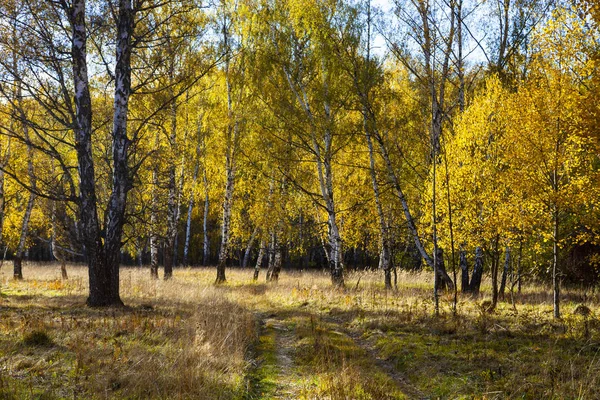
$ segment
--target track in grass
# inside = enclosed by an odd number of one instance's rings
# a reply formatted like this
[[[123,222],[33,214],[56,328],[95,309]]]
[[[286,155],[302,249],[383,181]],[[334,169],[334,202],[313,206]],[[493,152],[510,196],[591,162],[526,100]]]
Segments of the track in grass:
[[[369,398],[394,399],[423,399],[428,398],[397,372],[391,363],[377,356],[377,352],[369,346],[368,342],[344,327],[343,322],[332,318],[319,316],[307,310],[301,313],[273,309],[268,315],[264,314],[259,315],[261,327],[257,358],[258,367],[255,371],[253,379],[256,383],[253,398],[270,399],[303,399],[326,398],[336,399],[355,398],[356,393],[369,393]]]
[[[343,322],[334,318],[330,317],[325,319],[329,322],[336,324],[339,330],[352,339],[356,345],[365,351],[377,367],[386,373],[398,386],[405,395],[407,399],[428,399],[429,397],[422,392],[415,386],[401,373],[397,369],[390,361],[380,356],[376,348],[359,334],[345,327]]]

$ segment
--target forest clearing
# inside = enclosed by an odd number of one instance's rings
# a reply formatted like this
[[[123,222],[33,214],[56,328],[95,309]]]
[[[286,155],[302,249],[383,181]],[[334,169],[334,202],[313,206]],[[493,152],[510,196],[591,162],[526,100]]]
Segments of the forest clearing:
[[[121,285],[125,308],[97,309],[85,307],[86,273],[84,266],[67,266],[71,278],[61,281],[59,265],[25,264],[25,272],[34,278],[15,282],[3,269],[0,330],[0,394],[5,399],[372,399],[476,398],[487,399],[522,398],[534,399],[571,398],[591,399],[600,397],[600,294],[577,290],[565,291],[565,317],[558,322],[552,319],[552,296],[550,288],[535,284],[525,285],[521,294],[514,293],[514,308],[508,295],[493,312],[485,312],[481,305],[490,295],[489,281],[483,284],[483,296],[479,300],[461,296],[455,316],[452,311],[452,296],[442,297],[440,318],[434,317],[430,293],[431,277],[423,273],[400,273],[398,290],[385,290],[379,272],[349,273],[347,290],[332,289],[328,275],[320,272],[283,272],[278,283],[254,282],[251,269],[231,269],[227,285],[214,286],[214,268],[176,268],[172,281],[152,280],[146,269],[124,268]],[[575,310],[584,298],[592,314],[583,316]]]
[[[600,399],[600,1],[589,0],[0,0],[0,398],[13,399],[505,399]]]

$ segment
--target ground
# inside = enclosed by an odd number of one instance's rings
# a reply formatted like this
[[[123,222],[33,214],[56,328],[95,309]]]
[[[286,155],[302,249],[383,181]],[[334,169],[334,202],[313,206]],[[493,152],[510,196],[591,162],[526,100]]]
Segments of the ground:
[[[564,290],[563,319],[553,321],[550,289],[541,285],[528,284],[521,295],[508,296],[493,313],[485,308],[486,283],[483,297],[459,296],[457,312],[452,312],[452,293],[442,296],[440,317],[433,317],[430,273],[400,273],[397,291],[384,291],[381,273],[348,273],[344,290],[332,289],[327,274],[316,272],[283,272],[279,283],[252,282],[252,270],[228,269],[228,283],[218,286],[213,285],[216,272],[213,268],[176,269],[173,280],[152,280],[148,269],[122,268],[121,292],[126,308],[90,309],[84,305],[87,286],[85,267],[68,266],[69,280],[62,281],[58,265],[27,264],[24,269],[25,281],[14,281],[7,265],[0,271],[0,399],[367,399],[476,398],[481,399],[600,398],[600,296],[596,291]],[[582,315],[580,303],[584,302],[592,314]]]

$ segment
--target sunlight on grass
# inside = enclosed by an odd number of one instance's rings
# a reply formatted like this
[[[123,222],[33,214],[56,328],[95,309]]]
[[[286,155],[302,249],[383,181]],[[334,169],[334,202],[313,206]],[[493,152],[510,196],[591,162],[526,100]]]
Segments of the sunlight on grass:
[[[317,272],[284,272],[278,285],[251,281],[251,270],[230,269],[227,285],[213,286],[215,271],[211,268],[176,269],[173,280],[152,280],[147,269],[123,268],[121,272],[121,295],[128,307],[120,309],[91,309],[85,306],[87,278],[84,266],[69,266],[69,281],[61,281],[58,266],[26,264],[24,281],[12,281],[6,269],[1,272],[0,365],[2,398],[214,398],[231,399],[286,398],[280,394],[290,390],[297,398],[364,399],[404,398],[403,388],[377,365],[369,350],[376,353],[417,389],[433,397],[452,398],[468,397],[593,398],[600,396],[600,332],[598,295],[586,295],[590,316],[574,313],[584,294],[576,290],[565,291],[565,318],[554,322],[549,288],[532,285],[515,297],[515,307],[503,301],[494,313],[485,312],[479,299],[459,296],[458,315],[452,314],[450,294],[442,296],[442,314],[434,319],[429,274],[400,273],[398,291],[384,291],[380,273],[348,273],[346,291],[332,290],[329,275]],[[490,292],[486,283],[483,295]]]

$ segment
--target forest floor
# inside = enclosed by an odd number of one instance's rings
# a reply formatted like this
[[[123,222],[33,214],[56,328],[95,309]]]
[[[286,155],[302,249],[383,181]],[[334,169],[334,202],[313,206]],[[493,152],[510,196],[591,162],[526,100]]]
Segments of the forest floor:
[[[484,306],[490,288],[485,281],[481,298],[459,295],[457,313],[452,310],[452,293],[441,297],[441,316],[433,317],[430,273],[399,273],[397,291],[384,291],[381,273],[348,273],[345,290],[332,290],[328,276],[318,272],[283,272],[278,284],[251,281],[252,270],[228,269],[228,283],[214,287],[214,268],[176,268],[173,280],[151,280],[148,269],[122,268],[121,291],[126,307],[113,309],[91,309],[85,306],[87,287],[86,269],[81,266],[68,266],[69,280],[61,280],[58,265],[26,264],[23,281],[14,281],[7,264],[0,272],[0,399],[379,399],[470,398],[491,399],[517,398],[600,399],[600,293],[572,289],[563,291],[563,319],[552,319],[551,291],[542,285],[527,284],[511,303],[511,295],[491,313]],[[585,317],[575,311],[584,300],[592,315]]]

